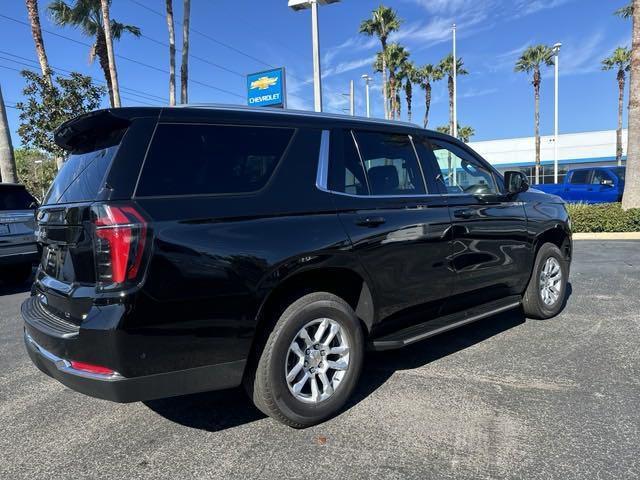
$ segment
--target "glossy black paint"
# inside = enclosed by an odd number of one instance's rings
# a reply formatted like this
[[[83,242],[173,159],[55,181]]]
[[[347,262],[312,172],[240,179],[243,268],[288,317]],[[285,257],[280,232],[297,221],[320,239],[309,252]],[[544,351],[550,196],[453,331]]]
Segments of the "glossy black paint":
[[[90,204],[49,206],[40,209],[40,242],[61,252],[69,268],[56,276],[41,265],[32,291],[51,313],[80,328],[78,334],[67,339],[41,331],[25,313],[25,328],[38,344],[61,357],[107,366],[130,378],[248,360],[255,339],[278,304],[294,293],[319,286],[348,296],[371,338],[503,296],[522,294],[530,276],[536,245],[548,235],[564,234],[570,259],[570,232],[566,211],[561,200],[533,191],[482,198],[469,195],[449,196],[438,190],[431,160],[417,148],[429,194],[415,197],[355,197],[322,190],[316,184],[322,130],[366,129],[438,138],[438,134],[402,124],[385,124],[351,119],[257,111],[195,108],[117,109],[98,116],[103,124],[128,122],[129,128],[107,175],[97,202],[129,201],[147,218],[151,241],[145,272],[139,284],[122,292],[97,292],[93,281]],[[294,136],[268,184],[257,192],[239,195],[208,195],[161,197],[137,197],[135,188],[156,123],[286,126],[295,128]],[[66,126],[66,131],[82,129],[82,117]],[[471,216],[457,217],[457,210],[471,211]],[[226,384],[240,384],[241,374]],[[64,142],[73,142],[73,136],[67,132]]]

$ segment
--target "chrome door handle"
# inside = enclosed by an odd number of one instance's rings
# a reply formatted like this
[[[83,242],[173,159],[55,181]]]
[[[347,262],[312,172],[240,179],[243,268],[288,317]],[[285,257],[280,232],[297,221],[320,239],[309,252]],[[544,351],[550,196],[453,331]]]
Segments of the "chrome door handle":
[[[470,218],[474,215],[475,211],[472,209],[462,209],[458,210],[454,210],[454,217],[459,218],[467,219]]]
[[[359,218],[356,222],[357,225],[360,226],[372,227],[376,227],[385,223],[386,219],[385,218],[380,216],[375,216],[377,217],[367,217]]]

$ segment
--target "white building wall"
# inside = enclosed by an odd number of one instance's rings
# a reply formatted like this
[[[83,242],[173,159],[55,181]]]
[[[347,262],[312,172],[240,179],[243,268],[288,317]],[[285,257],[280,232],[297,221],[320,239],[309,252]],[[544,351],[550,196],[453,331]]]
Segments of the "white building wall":
[[[559,135],[559,143],[558,154],[559,162],[570,163],[579,163],[598,162],[615,160],[616,150],[616,130],[601,131],[565,134]],[[522,166],[535,164],[535,137],[509,139],[474,142],[468,144],[484,158],[497,167],[501,165],[517,165]],[[554,136],[541,136],[541,162],[554,162]],[[623,156],[626,156],[626,152],[628,133],[626,128],[623,132]]]

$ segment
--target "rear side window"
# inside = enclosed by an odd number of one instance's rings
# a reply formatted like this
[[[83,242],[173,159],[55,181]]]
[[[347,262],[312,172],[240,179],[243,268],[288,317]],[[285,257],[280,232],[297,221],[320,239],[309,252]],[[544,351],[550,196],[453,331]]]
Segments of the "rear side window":
[[[572,173],[570,181],[571,184],[587,184],[591,170],[577,170]]]
[[[7,210],[22,210],[33,209],[35,204],[35,199],[23,188],[16,188],[14,187],[4,188],[0,185],[0,211]]]
[[[368,195],[367,186],[363,167],[350,131],[335,130],[331,135],[330,150],[330,160],[328,172],[328,187],[331,191],[355,195]]]
[[[390,195],[394,196],[417,195],[426,193],[424,182],[411,141],[407,135],[397,134],[389,134],[369,132],[356,132],[355,135],[367,176],[370,190],[372,195]]]
[[[160,124],[157,129],[144,165],[137,190],[137,196],[169,196],[180,195],[244,193],[257,191],[266,185],[289,144],[294,130],[289,128],[251,127],[235,126]]]

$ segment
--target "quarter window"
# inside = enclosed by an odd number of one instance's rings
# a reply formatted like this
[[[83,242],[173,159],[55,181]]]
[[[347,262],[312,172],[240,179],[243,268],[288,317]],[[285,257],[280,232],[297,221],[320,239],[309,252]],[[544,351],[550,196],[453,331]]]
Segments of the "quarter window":
[[[455,145],[444,142],[436,141],[432,141],[432,145],[434,154],[441,172],[440,178],[448,193],[454,194],[458,193],[483,194],[493,194],[498,193],[498,189],[496,185],[495,179],[491,171],[482,165],[468,153]]]
[[[254,192],[265,186],[288,145],[294,129],[283,128],[251,127],[210,125],[196,125],[160,124],[157,129],[148,155],[143,168],[137,192],[138,196],[163,196],[197,194],[221,194]]]
[[[335,192],[345,193],[353,195],[367,195],[368,191],[363,167],[350,131],[334,130],[331,135],[330,148],[330,162],[328,172],[328,189]]]
[[[355,135],[367,176],[371,195],[384,195],[401,196],[425,194],[426,190],[421,172],[410,140],[407,135],[366,132],[357,132]]]

